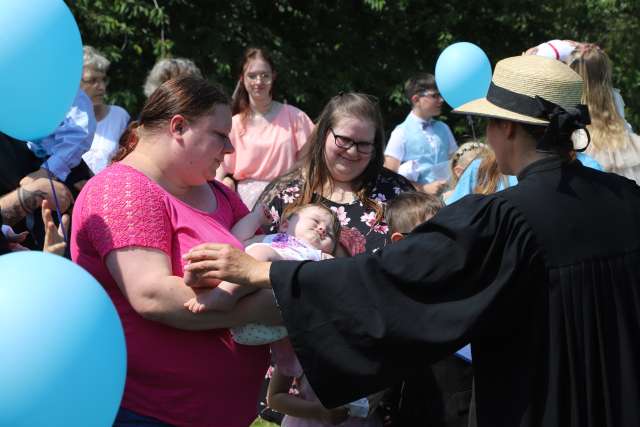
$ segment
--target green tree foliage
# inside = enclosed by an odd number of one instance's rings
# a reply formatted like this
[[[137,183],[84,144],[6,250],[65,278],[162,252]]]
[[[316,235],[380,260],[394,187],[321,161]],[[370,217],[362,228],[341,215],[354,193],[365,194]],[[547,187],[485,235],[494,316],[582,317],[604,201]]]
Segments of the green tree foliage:
[[[271,50],[279,73],[275,97],[300,107],[312,117],[316,117],[328,99],[340,91],[355,90],[378,96],[388,130],[400,121],[409,108],[402,94],[402,84],[409,74],[419,71],[433,72],[438,55],[450,43],[469,40],[484,49],[493,64],[501,58],[520,54],[527,48],[549,39],[565,38],[598,43],[609,53],[615,65],[614,78],[627,103],[627,118],[637,128],[640,124],[640,100],[635,95],[640,87],[640,50],[634,37],[639,31],[640,1],[586,0],[579,2],[560,0],[451,0],[444,2],[421,0],[381,0],[305,2],[290,0],[257,1],[235,0],[228,2],[199,0],[67,0],[79,23],[84,41],[104,52],[113,62],[111,70],[111,100],[124,106],[135,116],[144,101],[142,86],[147,73],[157,58],[165,56],[183,56],[193,59],[208,77],[223,84],[231,94],[237,80],[239,62],[246,46],[265,46]],[[469,132],[464,118],[447,115],[458,137],[463,138]]]

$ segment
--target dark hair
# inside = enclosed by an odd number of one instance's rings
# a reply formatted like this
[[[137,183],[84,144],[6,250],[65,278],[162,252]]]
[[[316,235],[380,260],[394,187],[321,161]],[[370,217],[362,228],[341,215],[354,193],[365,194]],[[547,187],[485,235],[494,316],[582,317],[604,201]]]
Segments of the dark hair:
[[[233,115],[246,113],[249,108],[249,95],[244,84],[244,74],[249,62],[256,59],[261,59],[268,63],[273,73],[275,73],[275,68],[269,52],[264,48],[249,47],[245,52],[239,68],[239,72],[238,81],[232,96],[232,102],[231,107]],[[270,94],[273,96],[275,81],[272,81],[271,90]]]
[[[194,120],[209,113],[218,105],[228,105],[228,98],[220,86],[209,83],[203,78],[187,75],[183,75],[165,82],[155,90],[145,103],[138,120],[131,123],[127,128],[125,140],[121,139],[121,147],[113,161],[120,161],[134,149],[138,142],[140,129],[146,132],[153,132],[167,125],[168,121],[176,114],[180,114],[189,119]]]
[[[386,209],[386,221],[389,226],[390,233],[396,232],[407,233],[436,214],[444,205],[441,199],[433,195],[420,192],[411,191],[402,193],[388,203]]]
[[[429,90],[436,90],[437,88],[435,78],[433,74],[427,73],[420,73],[411,77],[405,82],[404,87],[404,92],[407,99],[410,103],[413,95]]]
[[[539,150],[545,152],[552,151],[553,153],[565,158],[571,159],[575,157],[575,152],[570,132],[569,134],[556,138],[552,146],[544,150]],[[533,139],[538,147],[545,136],[545,135],[548,130],[548,125],[540,125],[516,122],[510,121],[521,127],[526,134],[533,138]],[[497,123],[508,121],[508,119],[491,118],[491,120]],[[482,193],[486,195],[491,193]]]
[[[312,207],[316,207],[322,209],[330,214],[332,219],[331,228],[334,238],[334,246],[333,251],[334,253],[336,248],[339,241],[341,229],[341,224],[335,211],[334,211],[325,205],[321,203],[309,203],[302,205],[287,205],[283,211],[281,218],[282,220],[286,219],[287,220],[296,214],[308,208]]]
[[[339,120],[348,117],[371,121],[375,129],[374,144],[374,151],[367,166],[360,176],[356,177],[352,183],[358,199],[369,209],[375,211],[378,220],[382,218],[383,213],[378,203],[369,198],[369,194],[383,168],[384,156],[384,144],[385,138],[380,109],[372,97],[359,93],[345,93],[333,97],[324,108],[313,131],[308,138],[305,148],[305,153],[301,163],[304,183],[301,196],[293,204],[307,204],[316,200],[315,192],[321,193],[325,184],[334,185],[326,163],[325,154],[325,142],[330,129],[336,126]]]

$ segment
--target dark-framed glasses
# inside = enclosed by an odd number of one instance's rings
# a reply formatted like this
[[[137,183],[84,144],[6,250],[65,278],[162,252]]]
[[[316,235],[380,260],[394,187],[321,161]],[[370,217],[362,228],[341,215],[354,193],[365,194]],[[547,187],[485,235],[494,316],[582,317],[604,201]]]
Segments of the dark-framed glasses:
[[[356,149],[359,153],[364,154],[371,155],[374,151],[374,143],[365,141],[355,141],[348,137],[340,135],[335,134],[332,128],[328,128],[334,137],[335,144],[340,148],[347,150],[355,145]]]

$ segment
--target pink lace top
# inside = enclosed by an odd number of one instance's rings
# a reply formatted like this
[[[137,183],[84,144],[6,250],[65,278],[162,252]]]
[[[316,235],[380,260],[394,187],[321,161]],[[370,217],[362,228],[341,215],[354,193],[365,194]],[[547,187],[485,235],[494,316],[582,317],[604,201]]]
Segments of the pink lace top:
[[[183,276],[182,255],[195,245],[206,242],[228,243],[238,247],[243,247],[228,230],[248,212],[238,197],[222,185],[211,186],[219,206],[212,214],[193,208],[168,193],[154,182],[133,168],[118,163],[109,167],[88,182],[77,199],[74,209],[71,248],[73,260],[90,272],[105,288],[121,317],[127,342],[128,360],[127,378],[122,406],[133,411],[156,418],[167,423],[183,426],[248,426],[255,417],[258,392],[268,364],[268,348],[264,346],[249,347],[235,344],[228,330],[188,331],[176,329],[141,317],[134,310],[113,279],[105,265],[105,258],[112,250],[128,247],[143,247],[161,250],[170,257],[174,275]]]

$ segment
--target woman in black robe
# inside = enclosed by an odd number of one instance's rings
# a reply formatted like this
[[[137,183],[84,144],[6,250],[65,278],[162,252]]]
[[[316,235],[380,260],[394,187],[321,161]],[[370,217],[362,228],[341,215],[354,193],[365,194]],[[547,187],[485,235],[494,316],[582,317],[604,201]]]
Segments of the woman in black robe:
[[[408,238],[375,254],[315,263],[293,262],[260,263],[226,246],[210,244],[193,249],[190,270],[209,276],[262,287],[272,286],[295,349],[311,385],[325,406],[333,407],[375,391],[410,375],[424,363],[438,360],[470,342],[472,346],[478,426],[636,426],[640,424],[640,188],[626,178],[586,168],[572,159],[571,133],[586,126],[589,114],[580,103],[582,86],[580,77],[559,61],[533,56],[520,56],[498,62],[487,97],[461,106],[457,112],[488,117],[487,137],[503,174],[518,175],[519,185],[489,196],[471,195],[441,210],[432,220],[416,228]]]

